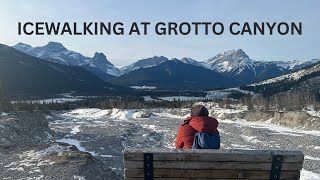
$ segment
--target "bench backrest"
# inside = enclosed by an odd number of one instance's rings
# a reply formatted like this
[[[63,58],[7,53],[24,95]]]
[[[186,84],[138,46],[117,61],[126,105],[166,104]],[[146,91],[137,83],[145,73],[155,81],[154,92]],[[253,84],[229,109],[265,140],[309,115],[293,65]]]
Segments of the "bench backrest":
[[[173,179],[177,180],[182,179],[192,180],[199,179],[288,179],[292,180],[299,179],[304,157],[303,153],[299,151],[275,151],[253,150],[184,150],[162,149],[129,149],[124,151],[124,180],[134,180],[145,179],[149,180],[154,179]]]

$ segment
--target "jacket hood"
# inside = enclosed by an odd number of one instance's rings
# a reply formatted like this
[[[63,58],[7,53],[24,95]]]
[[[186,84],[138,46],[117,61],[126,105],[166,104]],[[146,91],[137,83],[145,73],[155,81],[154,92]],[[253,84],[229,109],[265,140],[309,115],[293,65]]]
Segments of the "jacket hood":
[[[185,123],[189,121],[189,125],[193,128],[198,132],[214,133],[218,133],[218,132],[217,128],[219,123],[218,122],[215,118],[209,117],[198,116],[194,117],[191,117],[184,120]]]

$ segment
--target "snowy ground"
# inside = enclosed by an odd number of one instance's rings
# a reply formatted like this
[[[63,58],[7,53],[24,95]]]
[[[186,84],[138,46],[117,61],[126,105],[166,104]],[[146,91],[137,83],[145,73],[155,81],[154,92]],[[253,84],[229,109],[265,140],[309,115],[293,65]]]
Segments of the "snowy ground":
[[[104,167],[110,167],[119,174],[123,174],[122,159],[122,150],[126,148],[130,148],[134,147],[139,148],[151,147],[156,148],[174,148],[174,143],[177,130],[183,119],[189,115],[189,109],[150,109],[126,110],[114,109],[104,110],[91,108],[93,109],[78,109],[70,111],[58,111],[46,116],[49,122],[50,128],[55,131],[54,137],[53,141],[67,143],[75,146],[81,151],[89,152],[98,159],[102,160]],[[243,119],[221,119],[227,114],[241,113],[245,108],[243,107],[238,107],[234,109],[221,109],[215,104],[211,104],[207,103],[206,105],[210,110],[210,114],[215,114],[220,123],[219,128],[222,144],[221,149],[250,149],[297,150],[301,150],[305,155],[305,159],[303,169],[301,173],[301,179],[306,180],[313,180],[320,179],[320,131],[284,127],[270,123],[272,121],[256,122],[250,122]],[[16,177],[22,177],[19,179],[45,179],[44,167],[48,167],[50,171],[57,170],[56,162],[47,158],[48,154],[53,152],[59,155],[69,148],[54,144],[47,147],[36,149],[23,149],[14,156],[7,158],[4,153],[0,151],[0,171],[3,171],[7,177],[2,177],[2,179],[17,179]],[[75,170],[71,178],[83,180],[87,177],[81,177]],[[310,113],[316,115],[319,113],[311,109]],[[11,178],[11,173],[15,173],[15,178]],[[27,172],[30,176],[24,177]],[[1,116],[7,116],[4,112]],[[65,170],[60,167],[59,171]]]
[[[188,109],[180,109],[172,110],[168,109],[136,110],[124,110],[114,109],[110,110],[90,109],[78,109],[73,111],[63,112],[56,112],[51,116],[47,117],[50,122],[50,127],[56,131],[57,142],[65,142],[77,146],[80,150],[89,152],[97,158],[101,159],[104,163],[120,173],[122,173],[122,156],[121,151],[125,148],[138,147],[159,147],[174,148],[174,141],[177,130],[184,117],[188,116]],[[301,129],[294,129],[272,124],[269,122],[249,122],[243,119],[231,120],[220,120],[219,130],[221,134],[222,144],[222,149],[252,149],[299,150],[303,151],[305,155],[304,168],[301,174],[301,179],[320,179],[320,131],[309,131]],[[242,111],[240,110],[220,110],[218,117],[224,113],[235,113],[231,111]]]

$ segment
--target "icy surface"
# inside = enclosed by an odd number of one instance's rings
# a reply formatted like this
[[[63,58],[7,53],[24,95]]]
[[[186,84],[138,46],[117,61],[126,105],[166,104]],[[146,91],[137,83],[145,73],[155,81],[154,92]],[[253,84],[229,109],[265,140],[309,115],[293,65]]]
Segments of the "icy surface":
[[[320,174],[317,174],[310,171],[308,171],[304,169],[303,168],[300,174],[300,180],[320,180]]]
[[[75,146],[81,151],[86,151],[121,175],[123,172],[123,166],[122,151],[126,148],[175,148],[175,139],[177,131],[183,121],[190,113],[190,108],[164,109],[129,109],[125,110],[121,109],[107,109],[83,108],[70,111],[54,111],[46,117],[49,122],[50,128],[55,131],[54,141],[61,143],[67,143]],[[299,150],[303,152],[305,156],[303,168],[301,175],[301,180],[315,179],[319,179],[320,173],[320,140],[319,142],[320,131],[312,131],[301,128],[291,128],[271,123],[271,121],[258,121],[252,122],[245,119],[229,118],[233,114],[243,113],[247,107],[235,106],[231,109],[220,108],[216,103],[204,103],[200,102],[196,104],[204,104],[209,110],[210,114],[217,118],[219,122],[219,130],[221,137],[221,149],[241,149],[252,150],[256,149],[269,150]],[[17,173],[30,172],[34,178],[44,176],[41,167],[54,165],[55,161],[49,161],[45,158],[48,154],[55,153],[59,156],[66,148],[56,144],[41,150],[25,150],[19,153],[18,161],[13,161],[6,164],[0,164],[0,170]],[[73,174],[75,179],[87,178]],[[312,110],[311,106],[308,110]]]
[[[58,141],[76,145],[80,150],[88,152],[105,162],[111,167],[121,174],[122,173],[122,150],[125,148],[143,148],[147,147],[154,148],[174,148],[175,137],[178,129],[185,117],[189,116],[189,108],[185,109],[131,109],[127,110],[115,109],[109,109],[105,110],[99,109],[78,109],[71,111],[54,113],[49,119],[51,128],[57,132]],[[301,179],[315,179],[320,173],[319,167],[320,165],[320,155],[319,151],[320,147],[320,140],[319,142],[320,131],[312,131],[301,128],[292,128],[270,123],[272,121],[263,121],[251,122],[244,119],[221,119],[224,115],[239,113],[247,109],[244,107],[237,107],[233,109],[226,109],[220,108],[216,103],[197,103],[204,104],[209,108],[210,114],[216,114],[216,117],[219,121],[219,129],[222,142],[221,149],[263,149],[286,150],[301,150],[305,155],[304,169],[301,173]]]

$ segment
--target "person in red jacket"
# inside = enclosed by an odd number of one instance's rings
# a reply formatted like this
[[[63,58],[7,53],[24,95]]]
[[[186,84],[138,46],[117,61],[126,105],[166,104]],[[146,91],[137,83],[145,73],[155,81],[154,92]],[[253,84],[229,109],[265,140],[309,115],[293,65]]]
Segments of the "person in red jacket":
[[[215,118],[209,117],[209,113],[206,107],[205,107],[201,105],[196,105],[192,107],[191,112],[191,117],[189,117],[185,119],[183,124],[179,127],[178,133],[176,138],[176,142],[175,144],[177,149],[183,148],[184,149],[191,149],[192,147],[195,135],[198,132],[205,133],[209,133],[214,135],[219,136],[219,132],[217,128],[218,126],[218,122]]]

